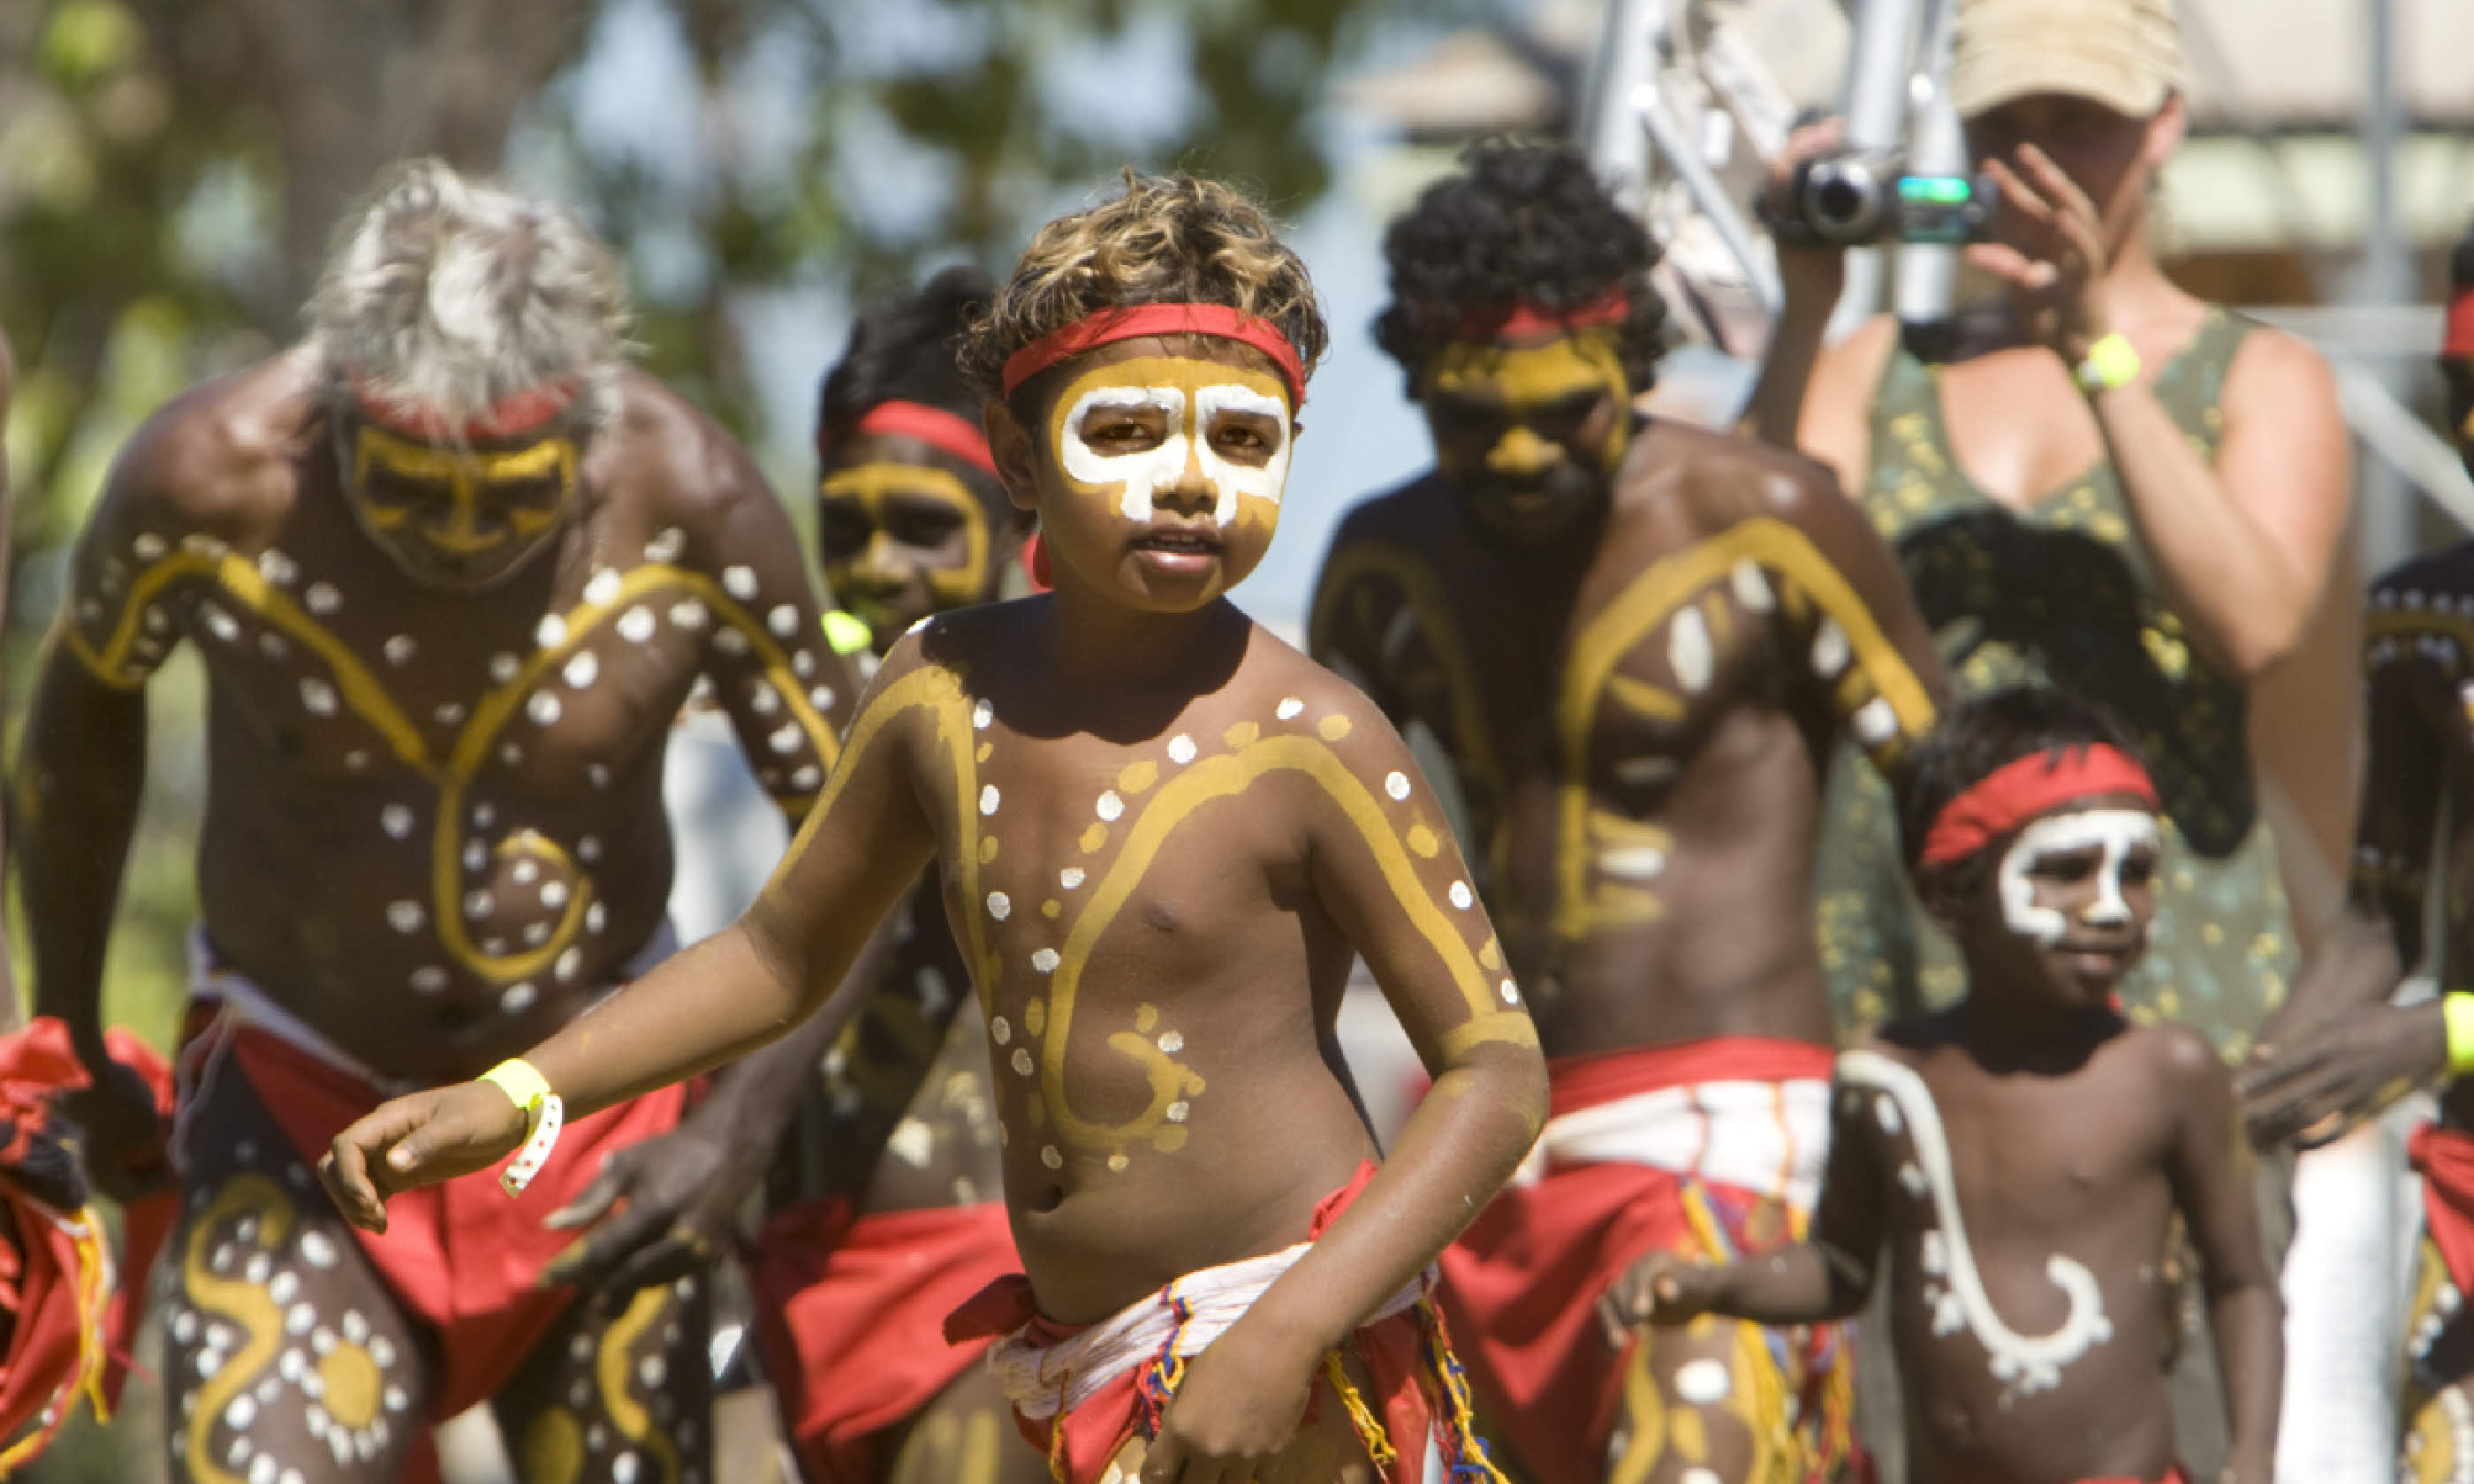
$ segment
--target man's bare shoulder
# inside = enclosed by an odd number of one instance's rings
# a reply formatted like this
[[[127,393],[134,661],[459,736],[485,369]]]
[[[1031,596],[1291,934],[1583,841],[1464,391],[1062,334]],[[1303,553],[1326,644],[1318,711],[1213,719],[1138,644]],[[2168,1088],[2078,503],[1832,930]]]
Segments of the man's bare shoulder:
[[[302,459],[323,433],[325,422],[313,365],[298,350],[198,385],[158,410],[133,433],[111,475],[110,494],[117,519],[173,536],[204,534],[237,542],[282,520],[298,497]]]
[[[1335,554],[1359,543],[1376,543],[1394,546],[1417,546],[1435,529],[1438,516],[1448,515],[1451,492],[1439,472],[1429,469],[1397,486],[1362,498],[1346,511],[1336,527],[1329,548]]]
[[[609,424],[597,435],[594,462],[605,469],[600,495],[622,505],[637,504],[648,524],[676,526],[693,537],[714,537],[753,510],[779,510],[779,503],[744,446],[726,429],[661,380],[632,368],[620,373],[618,406]]]
[[[1625,491],[1637,497],[1617,500],[1617,508],[1642,519],[1679,503],[1705,532],[1714,533],[1749,519],[1768,518],[1806,528],[1845,519],[1847,501],[1828,467],[1801,454],[1781,450],[1736,434],[1661,419],[1651,423],[1636,441],[1619,478]]]

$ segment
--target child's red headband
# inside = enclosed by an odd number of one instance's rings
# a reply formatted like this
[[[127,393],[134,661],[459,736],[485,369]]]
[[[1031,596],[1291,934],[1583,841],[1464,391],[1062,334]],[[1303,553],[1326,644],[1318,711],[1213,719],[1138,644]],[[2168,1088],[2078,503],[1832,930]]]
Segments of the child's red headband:
[[[995,477],[998,469],[982,427],[968,419],[928,404],[890,398],[872,407],[854,423],[843,436],[876,435],[910,437],[968,463]],[[818,440],[819,455],[828,453],[833,440],[821,433]]]
[[[370,421],[400,435],[425,443],[469,443],[476,440],[512,438],[536,431],[553,419],[574,400],[579,388],[573,377],[553,380],[505,397],[459,423],[433,408],[393,400],[376,392],[367,381],[355,373],[351,379],[354,399]]]
[[[2451,296],[2447,305],[2444,336],[2441,353],[2444,357],[2474,357],[2474,285],[2459,290]]]
[[[1306,380],[1300,358],[1286,335],[1269,322],[1223,304],[1161,303],[1103,309],[1028,345],[1007,359],[1000,373],[1004,394],[1009,397],[1026,380],[1056,363],[1105,345],[1138,337],[1194,333],[1237,341],[1262,351],[1273,362],[1289,391],[1293,412],[1302,406]]]
[[[2051,755],[2040,752],[2012,760],[1955,796],[1939,811],[1927,833],[1919,862],[1928,868],[1963,860],[2038,816],[2074,800],[2117,793],[2136,795],[2152,810],[2158,802],[2151,779],[2142,766],[2118,749],[2099,743]]]
[[[1631,300],[1620,284],[1584,304],[1559,309],[1523,301],[1467,309],[1461,314],[1453,338],[1466,341],[1493,340],[1511,336],[1566,332],[1581,327],[1620,323],[1631,313]]]

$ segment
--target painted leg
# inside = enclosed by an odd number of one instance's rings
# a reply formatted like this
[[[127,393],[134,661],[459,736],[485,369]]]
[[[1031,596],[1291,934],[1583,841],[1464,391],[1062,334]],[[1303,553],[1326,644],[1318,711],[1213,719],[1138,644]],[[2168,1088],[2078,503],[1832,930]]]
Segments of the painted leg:
[[[173,1484],[393,1484],[425,1430],[430,1380],[424,1344],[364,1258],[347,1225],[233,1067],[227,1063],[192,1114],[182,1212],[164,1256],[179,1271],[163,1319],[166,1445]]]
[[[2474,1326],[2436,1247],[2426,1239],[2422,1246],[2408,1339],[2409,1373],[2401,1406],[2402,1429],[2395,1476],[2412,1484],[2474,1484]],[[2280,1477],[2287,1475],[2280,1457]]]
[[[494,1404],[519,1477],[525,1484],[701,1484],[711,1479],[713,1385],[710,1369],[710,1280],[697,1275],[638,1291],[610,1314],[596,1314],[588,1304],[574,1304]]]
[[[1314,1404],[1289,1447],[1254,1475],[1258,1484],[1379,1484],[1375,1467],[1346,1410],[1325,1381],[1317,1380]],[[1095,1484],[1135,1484],[1150,1445],[1138,1436],[1120,1448]],[[1351,1381],[1371,1405],[1375,1405],[1375,1395],[1361,1366],[1352,1357],[1345,1361]],[[1423,1440],[1395,1440],[1396,1447],[1423,1446]]]
[[[1016,1429],[1008,1403],[992,1369],[983,1364],[973,1364],[888,1440],[882,1477],[885,1484],[1050,1484],[1046,1462]]]
[[[1758,1424],[1761,1390],[1758,1377],[1746,1374],[1745,1347],[1762,1344],[1758,1328],[1706,1315],[1681,1329],[1640,1326],[1624,1360],[1617,1418],[1607,1450],[1609,1484],[1733,1484],[1771,1476],[1771,1451]]]

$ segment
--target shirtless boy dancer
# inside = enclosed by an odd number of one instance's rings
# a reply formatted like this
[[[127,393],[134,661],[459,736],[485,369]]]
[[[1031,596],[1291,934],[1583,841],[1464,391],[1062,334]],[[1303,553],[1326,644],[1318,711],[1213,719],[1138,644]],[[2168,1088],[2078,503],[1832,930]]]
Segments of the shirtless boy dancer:
[[[2204,1035],[2179,1024],[2136,1029],[2112,1006],[2113,992],[2145,946],[2158,850],[2155,791],[2109,721],[2055,690],[2006,690],[1959,704],[1911,760],[1900,812],[1902,840],[1920,896],[1960,947],[1969,991],[1948,1011],[1885,1027],[1877,1042],[1840,1057],[1831,1160],[1810,1239],[1775,1256],[1720,1265],[1661,1258],[1609,1299],[1616,1317],[1677,1325],[1710,1311],[1779,1324],[1811,1323],[1855,1313],[1870,1293],[1888,1241],[1893,1339],[1905,1398],[1912,1484],[2115,1484],[2181,1479],[2161,1358],[2169,1340],[2158,1287],[2171,1219],[2180,1214],[2200,1258],[2232,1430],[2224,1480],[2268,1484],[2282,1363],[2281,1308],[2255,1223],[2248,1147],[2240,1137],[2230,1080]]]
[[[145,767],[145,682],[177,642],[194,642],[206,665],[208,781],[186,1054],[165,1374],[173,1477],[218,1484],[424,1477],[430,1422],[489,1397],[527,1477],[685,1481],[706,1475],[708,1375],[696,1259],[764,1165],[736,1073],[681,1127],[681,1092],[661,1089],[586,1119],[519,1204],[478,1179],[424,1194],[384,1236],[356,1237],[309,1175],[332,1134],[396,1092],[467,1078],[572,1020],[662,952],[671,857],[659,783],[669,723],[692,685],[710,683],[763,779],[794,814],[817,796],[853,687],[822,638],[788,516],[732,439],[623,360],[626,311],[618,266],[566,212],[424,163],[400,169],[342,233],[296,349],[182,395],[134,435],[78,545],[67,605],[39,681],[17,781],[38,1005],[65,1020],[88,1067],[99,1067],[104,948]],[[594,1184],[609,1152],[632,1253],[603,1241],[573,1256],[626,1258],[661,1282],[605,1308],[536,1281],[577,1234],[544,1223]],[[76,1105],[96,1182],[117,1194],[159,1134],[153,1098],[119,1075]]]
[[[2424,1180],[2426,1233],[2412,1306],[2399,1478],[2474,1483],[2474,1328],[2462,1296],[2474,1289],[2474,997],[2467,991],[2465,945],[2474,941],[2474,541],[2392,567],[2373,584],[2365,637],[2369,749],[2345,912],[2326,933],[2243,1078],[2246,1117],[2261,1143],[2327,1144],[2413,1089],[2444,1082],[2438,1121],[2416,1132],[2409,1150]],[[2454,249],[2446,338],[2439,358],[2458,451],[2474,471],[2474,233]],[[2403,1006],[2389,1003],[2403,978],[2421,964],[2436,846],[2447,919],[2438,974],[2442,995]]]
[[[1652,379],[1662,308],[1647,279],[1653,248],[1571,150],[1487,145],[1423,197],[1387,238],[1395,301],[1376,325],[1429,416],[1439,468],[1350,514],[1328,555],[1314,608],[1313,646],[1400,723],[1423,722],[1452,758],[1509,955],[1531,995],[1555,1088],[1540,1181],[1507,1191],[1444,1258],[1446,1308],[1491,1419],[1542,1484],[1600,1479],[1826,1479],[1849,1450],[1848,1377],[1833,1336],[1720,1325],[1607,1338],[1591,1307],[1629,1264],[1664,1250],[1714,1258],[1792,1240],[1811,1207],[1825,1153],[1831,1028],[1807,897],[1818,796],[1831,747],[1844,727],[1886,767],[1930,721],[1940,670],[1889,556],[1816,467],[1731,438],[1635,418],[1631,403]]]
[[[748,1266],[765,1371],[810,1484],[936,1479],[947,1484],[1034,1484],[1048,1476],[1042,1458],[1012,1440],[1004,1396],[984,1359],[989,1340],[949,1346],[941,1329],[947,1312],[1000,1276],[1020,1270],[1001,1196],[1003,1174],[982,1018],[968,1001],[970,977],[946,921],[940,881],[930,874],[895,911],[872,992],[829,1052],[770,1179],[771,1209]],[[1021,548],[1024,515],[1009,504],[979,419],[982,398],[964,383],[956,360],[959,335],[995,295],[983,274],[958,268],[860,320],[844,356],[824,380],[819,419],[821,558],[844,625],[863,627],[869,658],[889,653],[912,625],[938,612],[993,600]]]
[[[1184,177],[1132,180],[1121,198],[1043,227],[964,350],[1009,493],[1040,517],[1054,594],[941,615],[895,646],[876,677],[822,801],[767,892],[740,922],[640,981],[500,1076],[392,1102],[337,1137],[328,1185],[364,1224],[385,1226],[384,1195],[493,1163],[538,1135],[551,1092],[588,1110],[728,1059],[824,1008],[865,936],[932,860],[988,1024],[1012,1232],[1030,1276],[968,1304],[957,1328],[1004,1330],[995,1357],[1021,1420],[1063,1481],[1416,1480],[1431,1431],[1448,1463],[1476,1465],[1420,1275],[1526,1153],[1545,1113],[1542,1065],[1523,1000],[1432,799],[1395,731],[1364,698],[1249,622],[1223,595],[1260,561],[1274,527],[1305,373],[1325,339],[1302,265],[1242,196]],[[1437,1082],[1380,1167],[1333,1036],[1352,955],[1364,955]]]

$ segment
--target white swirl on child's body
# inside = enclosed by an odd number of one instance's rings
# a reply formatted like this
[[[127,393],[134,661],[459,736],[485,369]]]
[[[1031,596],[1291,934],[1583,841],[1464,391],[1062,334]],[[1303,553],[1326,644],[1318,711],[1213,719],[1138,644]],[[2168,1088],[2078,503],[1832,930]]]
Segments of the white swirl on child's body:
[[[1064,421],[1059,461],[1071,478],[1097,487],[1123,482],[1118,510],[1126,518],[1142,522],[1153,519],[1155,492],[1183,479],[1191,462],[1215,491],[1214,522],[1224,528],[1234,521],[1242,495],[1280,502],[1291,455],[1285,404],[1238,383],[1198,387],[1192,395],[1191,419],[1186,391],[1176,387],[1102,386],[1077,399]],[[1152,448],[1126,454],[1104,454],[1092,447],[1081,435],[1086,416],[1096,409],[1158,412],[1163,419],[1162,441]],[[1277,447],[1261,467],[1230,463],[1212,447],[1209,435],[1222,414],[1262,415],[1273,424]],[[1199,440],[1188,432],[1189,424],[1202,435]]]
[[[1997,867],[1997,882],[2005,922],[2013,932],[2050,946],[2068,932],[2070,922],[2061,911],[2036,904],[2033,873],[2039,860],[2090,849],[2101,850],[2102,856],[2096,873],[2097,900],[2081,913],[2081,921],[2092,926],[2120,926],[2132,916],[2122,892],[2122,871],[2132,850],[2143,847],[2153,853],[2160,838],[2154,814],[2143,809],[2090,809],[2038,818],[2023,828]]]
[[[1858,1050],[1840,1053],[1835,1065],[1842,1085],[1873,1090],[1891,1101],[1909,1131],[1917,1164],[1922,1167],[1944,1239],[1941,1253],[1951,1291],[1967,1327],[1989,1352],[1992,1376],[2029,1394],[2056,1386],[2059,1370],[2113,1337],[2098,1282],[2087,1267],[2057,1252],[2047,1258],[2046,1275],[2069,1299],[2069,1310],[2061,1326],[2042,1336],[2021,1336],[2002,1321],[1982,1286],[1956,1195],[1946,1137],[1930,1090],[1913,1070],[1880,1054]],[[1936,1334],[1952,1328],[1936,1322]]]

